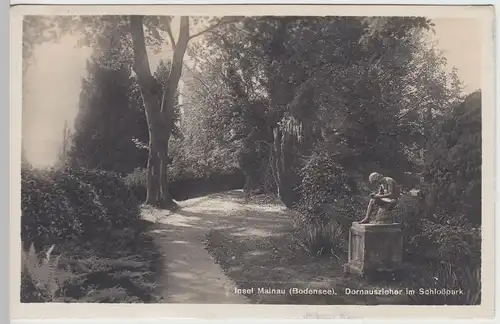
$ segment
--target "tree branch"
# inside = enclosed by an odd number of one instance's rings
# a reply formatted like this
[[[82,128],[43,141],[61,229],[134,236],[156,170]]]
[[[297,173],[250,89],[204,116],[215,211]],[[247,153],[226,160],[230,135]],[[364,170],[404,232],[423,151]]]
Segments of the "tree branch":
[[[198,76],[198,72],[196,71],[195,71],[185,64],[184,63],[184,68],[188,70],[191,74],[199,83],[199,84],[203,86],[212,97],[214,98],[216,97],[213,97],[212,92],[209,86]]]
[[[239,21],[242,18],[240,17],[222,17],[218,22],[211,26],[210,26],[203,30],[199,32],[189,36],[189,39],[192,39],[199,36],[203,34],[211,31],[226,24],[227,24]]]
[[[189,38],[189,17],[183,15],[180,19],[180,27],[178,40],[172,58],[170,71],[163,93],[161,105],[163,111],[165,115],[166,119],[170,123],[172,119],[173,110],[171,108],[172,101],[178,88],[178,84],[182,73],[183,61]]]
[[[172,50],[175,51],[176,43],[173,36],[170,24],[169,22],[166,27],[166,30],[168,34],[171,44]]]
[[[184,16],[180,18],[179,36],[177,44],[173,54],[171,69],[168,81],[168,85],[173,92],[175,87],[176,89],[180,78],[182,70],[183,64],[183,60],[189,39],[189,18]]]
[[[215,73],[219,74],[220,77],[226,81],[229,82],[231,81],[223,72],[220,68],[215,65],[216,64],[211,61],[206,56],[203,61],[204,63],[208,64],[215,70],[217,70],[217,72]]]
[[[151,78],[151,73],[149,65],[149,61],[146,48],[145,41],[143,26],[143,17],[141,16],[132,15],[130,18],[130,28],[133,42],[134,60],[134,71],[136,74],[142,85],[144,85],[147,79]]]

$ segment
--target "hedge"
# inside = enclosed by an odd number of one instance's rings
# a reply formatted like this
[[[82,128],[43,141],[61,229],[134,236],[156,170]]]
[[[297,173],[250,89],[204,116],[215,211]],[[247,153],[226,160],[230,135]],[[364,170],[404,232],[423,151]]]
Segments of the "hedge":
[[[53,244],[63,241],[69,238],[80,236],[83,231],[83,225],[79,218],[66,194],[65,190],[58,186],[54,180],[49,177],[48,173],[40,171],[30,170],[23,170],[21,176],[22,215],[21,222],[21,238],[26,248],[33,242],[37,249],[50,242]]]
[[[52,178],[60,189],[64,191],[65,195],[71,203],[75,212],[78,216],[79,220],[83,225],[84,232],[84,236],[94,235],[94,231],[105,230],[112,225],[108,218],[108,211],[103,205],[96,189],[90,184],[83,181],[77,177],[68,170],[60,170],[52,173]]]
[[[140,220],[140,203],[128,186],[125,183],[119,174],[112,172],[100,170],[92,170],[80,168],[75,168],[70,171],[72,175],[84,182],[93,186],[103,205],[107,212],[107,217],[112,227],[125,227],[131,225]]]
[[[205,195],[229,190],[242,189],[245,182],[245,178],[242,172],[238,170],[224,171],[220,171],[212,172],[208,174],[202,174],[187,171],[183,173],[175,172],[170,172],[169,187],[170,193],[175,200],[180,201],[198,197]],[[139,201],[144,201],[146,197],[147,170],[143,169],[136,169],[134,172],[124,177],[124,181]]]
[[[123,228],[134,224],[140,220],[140,203],[130,189],[119,175],[111,172],[83,169],[84,168],[72,169],[41,171],[28,168],[23,168],[22,173],[22,222],[21,237],[25,248],[34,243],[37,249],[50,244],[57,244],[71,239],[94,236],[112,229]]]

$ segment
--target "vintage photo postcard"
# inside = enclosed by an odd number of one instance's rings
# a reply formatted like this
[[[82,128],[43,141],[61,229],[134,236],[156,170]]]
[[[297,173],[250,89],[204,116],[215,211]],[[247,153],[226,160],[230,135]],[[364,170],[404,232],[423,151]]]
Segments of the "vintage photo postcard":
[[[494,292],[494,76],[493,7],[484,6],[446,6],[230,5],[90,6],[16,6],[11,8],[11,309],[14,318],[68,317],[179,318],[255,318],[488,317],[493,315]]]

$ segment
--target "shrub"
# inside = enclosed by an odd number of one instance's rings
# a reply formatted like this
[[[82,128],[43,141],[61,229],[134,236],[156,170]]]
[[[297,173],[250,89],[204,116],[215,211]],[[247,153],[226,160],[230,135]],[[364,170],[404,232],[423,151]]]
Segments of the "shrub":
[[[67,170],[57,170],[52,172],[52,178],[56,183],[58,187],[64,190],[66,196],[69,200],[78,218],[83,225],[84,235],[95,235],[95,231],[103,230],[107,230],[111,224],[107,216],[108,212],[106,208],[102,205],[100,198],[94,187],[78,178]]]
[[[422,247],[416,239],[417,235],[421,235],[422,231],[421,226],[421,221],[425,216],[424,204],[422,200],[417,197],[406,196],[401,197],[398,203],[396,217],[397,221],[403,224],[404,246],[405,258],[410,259],[416,257],[423,257],[422,253],[427,250]]]
[[[140,298],[136,296],[130,296],[129,292],[125,289],[121,287],[114,287],[110,288],[96,290],[92,290],[84,297],[79,300],[79,302],[104,303],[137,303],[141,302]]]
[[[124,183],[128,186],[129,189],[138,201],[145,200],[147,191],[146,192],[147,180],[147,169],[143,168],[136,168],[133,172],[127,175],[123,179]]]
[[[430,261],[432,262],[443,261],[453,264],[454,268],[459,268],[463,264],[480,262],[481,240],[481,236],[480,229],[474,228],[470,225],[462,218],[458,217],[440,216],[433,214],[426,204],[426,200],[421,197],[403,197],[400,202],[398,208],[399,221],[403,223],[404,227],[404,235],[405,257],[410,261],[417,263],[424,261]]]
[[[328,222],[310,221],[300,221],[299,223],[295,223],[296,232],[295,233],[298,244],[309,254],[314,256],[325,255],[332,255],[338,259],[340,259],[340,255],[346,251],[346,235],[342,226],[333,221]]]
[[[29,250],[22,250],[21,267],[21,302],[56,302],[69,301],[64,295],[64,289],[67,284],[78,278],[70,270],[63,270],[59,268],[60,255],[55,257],[51,255],[55,246],[53,244],[44,255],[36,252],[34,245],[32,244]]]
[[[480,231],[477,229],[472,229],[456,226],[444,225],[423,219],[420,227],[422,232],[414,236],[412,241],[416,248],[426,252],[426,258],[441,260],[447,262],[458,268],[463,264],[480,263],[481,239]]]
[[[184,200],[204,195],[222,191],[242,188],[244,183],[244,176],[239,170],[221,171],[207,171],[205,174],[200,171],[196,171],[191,168],[187,168],[181,172],[178,166],[174,166],[169,173],[169,187],[170,193],[175,200]],[[140,201],[146,199],[147,169],[136,169],[133,173],[129,174],[122,179],[134,195]]]
[[[337,205],[340,201],[347,201],[351,200],[354,193],[355,186],[349,178],[347,174],[342,167],[338,164],[323,150],[312,155],[306,162],[301,171],[302,181],[300,186],[301,194],[301,199],[297,207],[300,212],[311,217],[317,217],[321,215],[320,210],[322,205],[327,204]]]
[[[145,228],[134,226],[134,228],[112,231],[104,237],[95,238],[88,244],[80,244],[71,248],[71,259],[66,260],[74,273],[84,279],[83,283],[76,287],[70,287],[77,292],[70,296],[76,298],[81,302],[154,302],[158,298],[154,295],[156,287],[155,283],[160,255],[152,238],[144,233]],[[135,235],[134,231],[140,231],[142,235]]]
[[[302,180],[299,188],[301,192],[301,199],[295,206],[299,214],[295,220],[296,235],[298,244],[311,255],[326,255],[330,254],[338,258],[346,249],[346,232],[361,212],[363,203],[357,194],[358,188],[342,166],[335,161],[334,157],[325,150],[317,148],[306,161],[300,172]]]
[[[103,207],[107,210],[107,216],[110,222],[113,227],[125,227],[133,224],[140,220],[140,203],[131,190],[126,184],[121,176],[115,173],[101,170],[91,170],[80,168],[68,170],[74,177],[93,186],[99,197]]]
[[[131,190],[117,174],[95,170],[77,169],[42,171],[23,169],[23,197],[22,239],[25,246],[31,246],[29,251],[22,250],[22,267],[21,298],[22,302],[66,302],[70,301],[89,302],[145,302],[157,300],[153,294],[154,286],[154,275],[158,254],[151,238],[144,236],[145,224],[141,221],[138,200],[134,198]],[[45,245],[62,242],[56,246],[68,252],[71,258],[52,257],[51,253],[58,253],[53,245],[45,255],[34,252]]]
[[[156,287],[153,279],[155,275],[152,271],[152,260],[141,255],[130,255],[125,256],[109,255],[111,258],[96,257],[92,251],[86,250],[85,255],[62,259],[60,255],[55,257],[51,255],[54,245],[46,252],[37,253],[32,245],[29,251],[22,250],[22,269],[21,302],[111,302],[115,303],[120,302],[130,303],[141,302],[153,302],[159,299],[153,294]]]
[[[423,174],[428,185],[426,191],[426,198],[428,206],[434,209],[434,213],[444,215],[450,218],[460,214],[465,215],[472,224],[477,225],[481,224],[481,169],[482,165],[481,158],[481,92],[476,92],[470,95],[447,116],[443,119],[430,142],[426,164]]]
[[[21,196],[22,200],[21,237],[25,247],[28,247],[33,242],[36,248],[40,248],[45,245],[58,243],[81,235],[83,231],[83,227],[71,204],[70,200],[66,196],[65,191],[58,187],[47,172],[24,169],[21,175]]]
[[[435,289],[462,290],[464,294],[439,294],[435,293],[431,294],[421,294],[409,295],[412,304],[417,305],[479,305],[481,301],[481,277],[480,268],[463,265],[460,271],[454,270],[452,265],[448,264],[440,264],[436,270],[425,274],[418,279],[415,286],[418,289]]]

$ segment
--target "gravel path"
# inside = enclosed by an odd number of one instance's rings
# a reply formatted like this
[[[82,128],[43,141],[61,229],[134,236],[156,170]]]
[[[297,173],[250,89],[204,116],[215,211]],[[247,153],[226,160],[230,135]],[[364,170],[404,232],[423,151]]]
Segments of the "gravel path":
[[[282,215],[286,212],[285,207],[277,204],[244,204],[243,192],[237,190],[188,200],[179,203],[181,208],[174,213],[162,210],[144,209],[144,218],[155,223],[151,233],[164,258],[162,273],[158,281],[160,293],[166,303],[214,303],[243,304],[250,303],[246,297],[235,293],[235,284],[223,272],[221,268],[213,259],[205,249],[205,237],[211,229],[230,228],[232,232],[243,236],[248,235],[272,235],[271,231],[276,224],[276,219],[270,220],[264,224],[237,215],[247,214],[251,210],[254,215],[260,208],[267,213]]]

